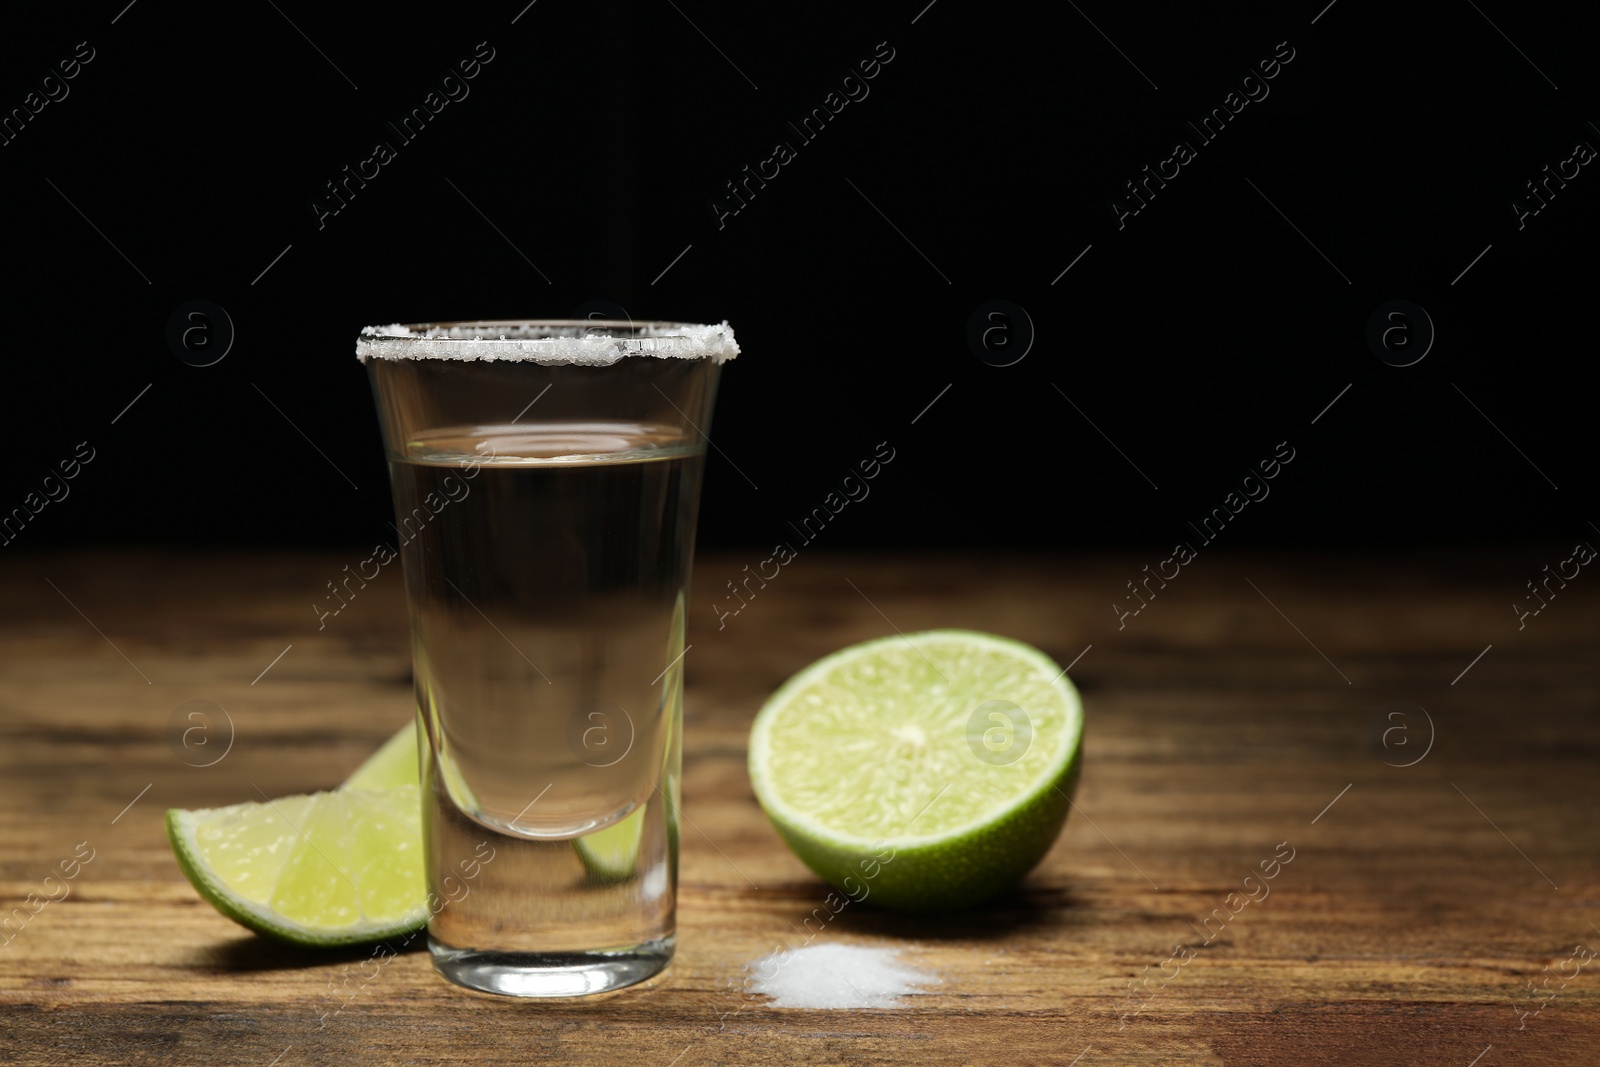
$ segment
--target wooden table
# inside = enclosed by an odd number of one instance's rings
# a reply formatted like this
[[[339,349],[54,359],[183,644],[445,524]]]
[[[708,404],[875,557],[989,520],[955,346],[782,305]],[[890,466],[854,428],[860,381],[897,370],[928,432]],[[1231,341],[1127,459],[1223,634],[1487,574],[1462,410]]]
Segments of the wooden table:
[[[710,603],[753,554],[702,557],[690,616],[679,955],[662,979],[616,995],[574,1002],[525,1002],[468,994],[433,975],[425,951],[396,957],[336,1013],[365,953],[314,954],[255,938],[200,901],[176,869],[162,831],[162,812],[331,787],[411,713],[407,641],[399,574],[387,571],[319,633],[311,603],[359,552],[312,555],[119,552],[7,555],[0,561],[0,896],[9,908],[60,891],[0,948],[0,1061],[40,1063],[585,1063],[657,1067],[718,1063],[1438,1064],[1593,1063],[1600,1059],[1600,975],[1582,966],[1600,940],[1596,754],[1599,750],[1596,579],[1581,575],[1520,629],[1509,605],[1562,546],[1535,546],[1492,553],[1201,557],[1120,628],[1110,604],[1156,555],[800,557],[719,632]],[[1088,709],[1085,766],[1075,811],[1055,849],[1015,895],[971,915],[927,921],[846,908],[824,935],[840,942],[897,946],[944,981],[897,1011],[779,1011],[742,988],[745,965],[786,942],[825,890],[783,846],[754,802],[744,770],[746,730],[761,700],[790,673],[829,650],[876,634],[946,626],[986,629],[1031,641],[1072,669]],[[195,698],[221,704],[233,721],[233,748],[213,767],[187,766],[167,744],[168,718]],[[1245,876],[1287,843],[1294,853],[1258,904],[1240,905]],[[66,882],[45,877],[93,851]]]

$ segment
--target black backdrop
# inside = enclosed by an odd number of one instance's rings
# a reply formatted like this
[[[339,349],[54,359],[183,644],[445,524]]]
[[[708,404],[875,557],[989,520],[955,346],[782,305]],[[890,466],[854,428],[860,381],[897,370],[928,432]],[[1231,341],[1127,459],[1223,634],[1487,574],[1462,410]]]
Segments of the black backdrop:
[[[606,300],[635,318],[730,319],[746,352],[724,374],[702,513],[703,545],[767,545],[816,505],[849,467],[887,441],[896,459],[825,533],[826,547],[1169,545],[1286,441],[1296,457],[1226,533],[1234,545],[1465,542],[1594,534],[1590,305],[1600,178],[1573,156],[1578,142],[1600,147],[1592,26],[1567,7],[1539,15],[1503,2],[1421,4],[1403,13],[1371,0],[1228,6],[978,5],[962,0],[771,7],[692,0],[586,5],[559,0],[343,11],[293,0],[255,0],[224,9],[114,0],[6,16],[0,108],[17,110],[0,149],[9,345],[5,371],[10,460],[0,475],[0,508],[59,497],[8,530],[11,549],[75,543],[330,544],[381,539],[390,513],[376,424],[352,340],[364,323],[569,314]],[[234,332],[225,358],[198,368],[228,332],[213,310],[184,350],[168,338],[173,313],[196,300],[224,309]],[[1385,363],[1366,336],[1372,313],[1393,299],[1407,303]],[[1547,166],[1578,171],[1521,220],[1512,205]],[[995,299],[1010,305],[984,349],[968,338],[973,313]],[[390,126],[433,94],[437,111],[408,143]],[[95,457],[67,484],[44,480],[83,441]],[[1140,211],[1123,186],[1149,168],[1177,176],[1150,184]],[[771,176],[737,203],[724,188],[747,168]],[[1211,142],[1189,126],[1217,107],[1229,120]],[[791,125],[821,107],[829,119],[809,142]],[[329,199],[345,168],[375,176]],[[394,158],[367,165],[382,140]],[[1167,164],[1180,140],[1194,158]]]

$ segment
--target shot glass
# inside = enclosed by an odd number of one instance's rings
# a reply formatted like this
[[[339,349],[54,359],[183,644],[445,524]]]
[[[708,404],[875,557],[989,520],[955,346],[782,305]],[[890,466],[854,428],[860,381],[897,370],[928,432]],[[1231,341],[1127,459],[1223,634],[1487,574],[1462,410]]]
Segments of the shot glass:
[[[685,607],[709,424],[721,365],[739,352],[729,326],[581,320],[436,323],[366,328],[356,344],[370,375],[387,455],[411,625],[417,710],[425,742],[420,752],[432,963],[445,978],[479,991],[531,997],[574,996],[616,989],[647,979],[667,966],[674,949]]]

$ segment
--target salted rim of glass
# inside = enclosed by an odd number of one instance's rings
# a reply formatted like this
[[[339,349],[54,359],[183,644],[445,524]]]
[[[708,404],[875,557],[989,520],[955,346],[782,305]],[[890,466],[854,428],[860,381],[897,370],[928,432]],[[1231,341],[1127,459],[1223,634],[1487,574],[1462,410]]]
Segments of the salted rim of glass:
[[[574,319],[570,320],[492,320],[365,326],[359,333],[355,351],[359,360],[441,359],[466,361],[485,360],[525,361],[541,364],[609,365],[631,356],[712,360],[720,365],[736,357],[740,350],[728,321],[716,325],[673,322]],[[599,332],[605,330],[626,331],[624,337]]]

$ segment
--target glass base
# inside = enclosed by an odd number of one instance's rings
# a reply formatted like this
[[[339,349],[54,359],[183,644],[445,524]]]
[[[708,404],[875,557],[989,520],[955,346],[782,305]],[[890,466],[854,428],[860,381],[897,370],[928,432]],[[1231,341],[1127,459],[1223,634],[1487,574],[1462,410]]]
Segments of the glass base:
[[[454,983],[482,992],[521,997],[576,997],[616,990],[647,980],[662,971],[673,957],[675,938],[669,937],[621,950],[569,953],[496,952],[454,948],[430,937],[429,942],[434,970]]]

